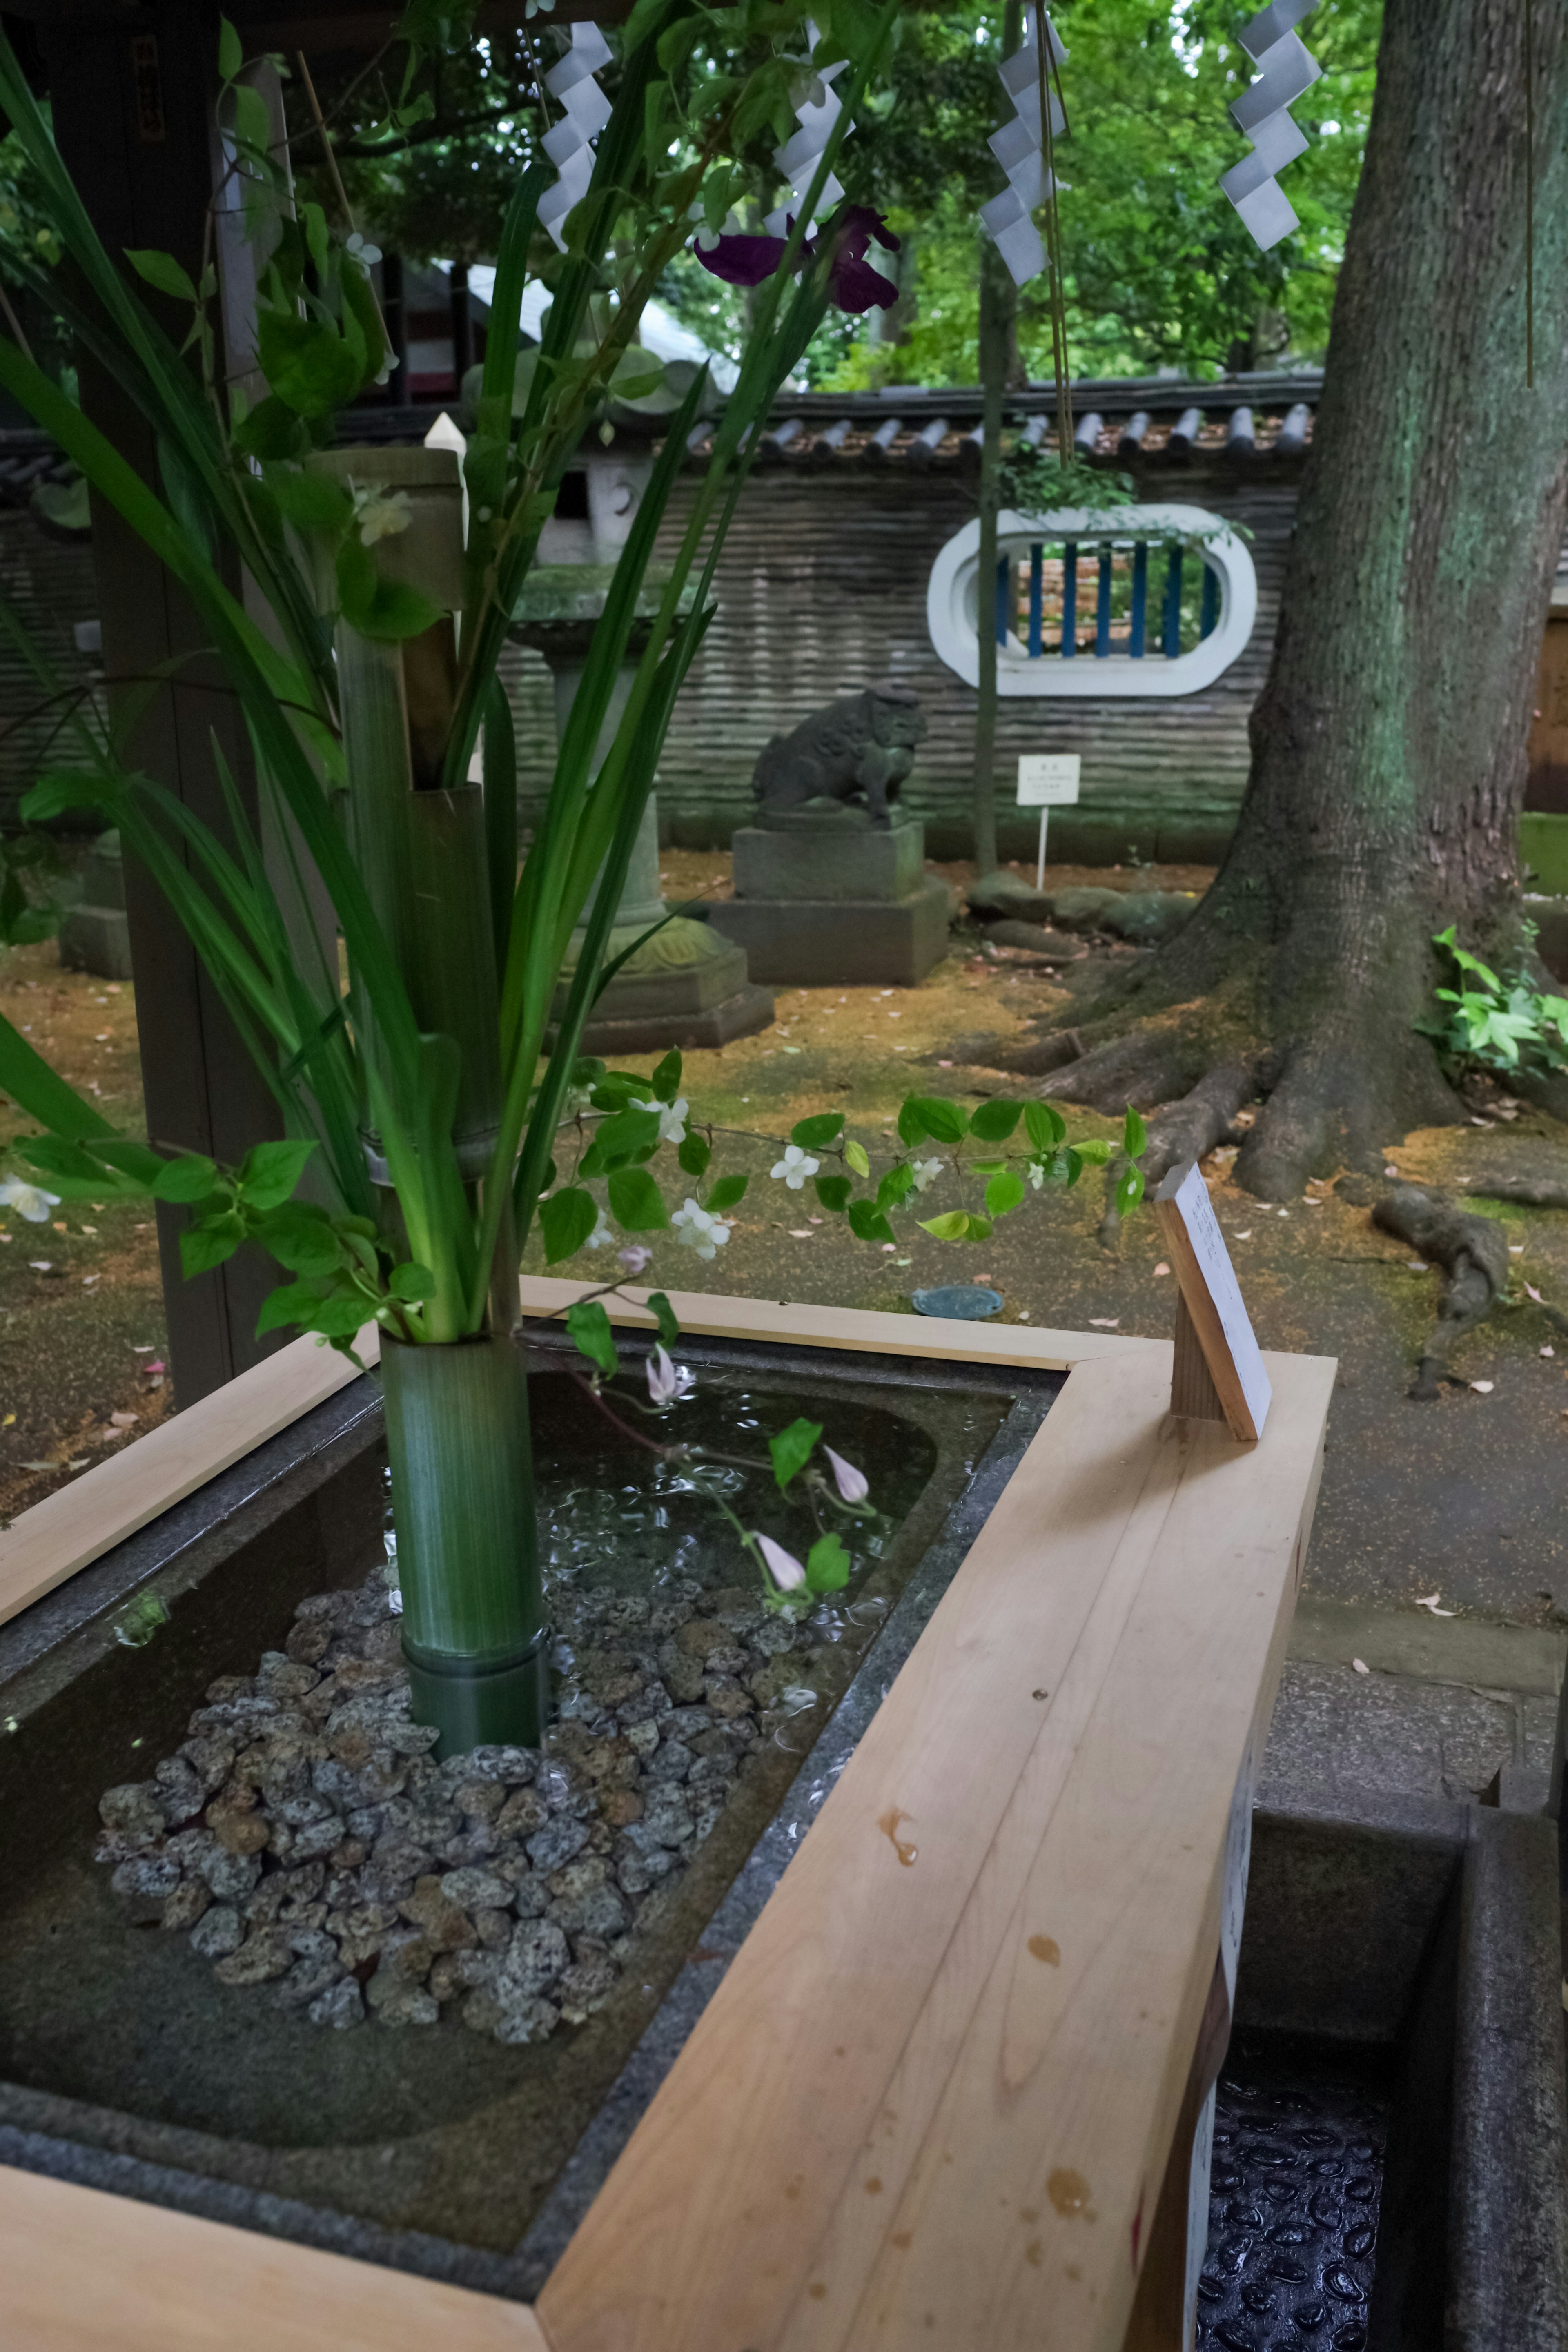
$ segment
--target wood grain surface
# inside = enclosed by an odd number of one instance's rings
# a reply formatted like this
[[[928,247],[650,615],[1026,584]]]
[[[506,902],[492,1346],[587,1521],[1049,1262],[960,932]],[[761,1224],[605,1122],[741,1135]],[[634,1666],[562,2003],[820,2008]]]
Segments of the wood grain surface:
[[[0,1623],[15,1615],[359,1377],[354,1367],[342,1353],[304,1336],[153,1430],[20,1515],[0,1535]],[[379,1330],[373,1323],[361,1331],[355,1345],[367,1363],[378,1360]]]
[[[1231,1797],[1259,1707],[1270,1702],[1304,1555],[1333,1366],[1313,1359],[1268,1358],[1277,1404],[1258,1446],[1169,1413],[1170,1351],[1147,1347],[1076,1370],[539,2302],[555,2352],[907,2352],[929,2341],[947,2352],[1117,2352],[1126,2328],[1212,1975]]]
[[[531,2307],[10,2168],[0,2168],[0,2340],[6,2352],[551,2352]]]

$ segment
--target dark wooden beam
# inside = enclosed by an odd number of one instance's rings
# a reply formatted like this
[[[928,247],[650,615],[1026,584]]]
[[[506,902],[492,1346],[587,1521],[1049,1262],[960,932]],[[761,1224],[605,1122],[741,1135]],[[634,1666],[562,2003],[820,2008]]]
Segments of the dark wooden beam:
[[[39,23],[58,146],[100,236],[112,254],[130,247],[169,250],[196,277],[212,185],[211,105],[216,84],[216,11],[199,0],[162,0],[158,7],[121,11],[119,24],[105,22],[108,11],[45,13]],[[255,817],[255,782],[243,728],[195,615],[165,571],[112,509],[95,497],[92,530],[108,680],[142,678],[171,659],[181,665],[139,723],[129,758],[224,835],[228,829],[210,740],[215,733]],[[146,871],[127,857],[127,896],[148,1129],[153,1139],[236,1163],[253,1142],[279,1131],[276,1108],[174,918]],[[178,1229],[185,1213],[162,1208],[158,1226],[176,1403],[187,1405],[271,1351],[282,1335],[259,1342],[253,1337],[258,1307],[278,1277],[269,1262],[243,1255],[188,1283],[179,1268]],[[84,412],[151,483],[159,481],[152,435],[123,387],[83,353],[79,384]]]

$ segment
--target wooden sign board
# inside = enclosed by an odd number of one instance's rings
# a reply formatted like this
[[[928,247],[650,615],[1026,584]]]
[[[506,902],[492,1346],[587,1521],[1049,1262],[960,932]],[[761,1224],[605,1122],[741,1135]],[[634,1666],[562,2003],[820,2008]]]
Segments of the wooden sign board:
[[[1194,1162],[1172,1171],[1154,1196],[1154,1207],[1180,1284],[1171,1406],[1177,1414],[1198,1419],[1225,1419],[1236,1438],[1253,1443],[1261,1435],[1271,1399],[1270,1384],[1200,1168]]]

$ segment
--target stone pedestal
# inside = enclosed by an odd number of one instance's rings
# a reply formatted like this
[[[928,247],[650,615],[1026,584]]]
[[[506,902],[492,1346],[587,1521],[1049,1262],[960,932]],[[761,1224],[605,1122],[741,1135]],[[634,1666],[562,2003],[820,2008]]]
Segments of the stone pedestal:
[[[663,926],[633,952],[601,994],[581,1040],[582,1051],[606,1058],[679,1048],[712,1048],[770,1025],[775,1013],[769,990],[752,984],[744,949],[704,921],[668,914],[659,886],[657,795],[650,793],[605,952],[611,961],[657,923]],[[563,735],[585,667],[593,631],[613,576],[611,567],[584,564],[536,567],[527,583],[512,633],[542,653],[552,671],[558,739]],[[646,635],[634,629],[626,663],[617,676],[595,753],[595,766],[608,753],[631,689]],[[585,919],[574,932],[554,1001],[555,1013],[563,1011],[585,935]],[[638,608],[650,619],[662,583],[648,576]]]
[[[132,978],[123,866],[118,831],[110,831],[100,836],[84,870],[82,896],[63,918],[58,936],[61,965],[121,982]]]
[[[925,874],[921,822],[895,806],[889,827],[878,828],[864,807],[820,799],[781,812],[760,811],[756,824],[733,835],[734,898],[715,908],[711,924],[746,950],[749,969],[758,981],[774,985],[917,984],[946,951],[951,899],[944,883]]]

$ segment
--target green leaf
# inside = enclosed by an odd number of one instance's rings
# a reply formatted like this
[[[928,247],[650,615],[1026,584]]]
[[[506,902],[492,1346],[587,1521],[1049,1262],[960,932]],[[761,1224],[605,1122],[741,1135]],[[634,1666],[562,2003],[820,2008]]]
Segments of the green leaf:
[[[783,1490],[804,1467],[823,1433],[823,1426],[800,1418],[768,1441],[777,1486]]]
[[[682,1070],[682,1056],[679,1051],[672,1049],[657,1066],[652,1075],[650,1088],[653,1098],[664,1104],[673,1104],[679,1092]]]
[[[986,1185],[984,1197],[987,1214],[993,1218],[1007,1213],[1017,1207],[1026,1197],[1026,1188],[1025,1181],[1016,1172],[1009,1171],[991,1177]]]
[[[270,1329],[310,1324],[321,1303],[321,1294],[305,1281],[297,1281],[273,1289],[262,1303],[256,1327],[256,1333],[258,1338]]]
[[[847,1583],[851,1569],[850,1558],[837,1532],[829,1532],[817,1539],[811,1548],[805,1563],[807,1587],[813,1593],[824,1594],[842,1590]]]
[[[904,1139],[913,1143],[924,1136],[951,1146],[960,1142],[968,1131],[969,1124],[963,1113],[956,1104],[946,1098],[912,1097],[908,1098],[900,1114],[900,1133],[903,1136],[905,1113],[917,1124],[917,1133]]]
[[[1146,1149],[1148,1139],[1145,1123],[1142,1116],[1130,1105],[1126,1111],[1121,1149],[1128,1158],[1137,1160]]]
[[[243,47],[237,31],[226,17],[219,17],[218,68],[221,79],[226,82],[232,82],[242,69],[244,61]]]
[[[1131,1167],[1123,1171],[1116,1188],[1115,1203],[1119,1214],[1124,1217],[1137,1206],[1143,1194],[1145,1181],[1143,1171],[1135,1167]]]
[[[879,1184],[876,1197],[876,1208],[884,1211],[901,1202],[916,1188],[913,1169],[907,1163],[900,1162],[886,1172]]]
[[[60,771],[41,776],[21,801],[19,814],[30,824],[45,824],[73,810],[103,806],[115,799],[121,788],[117,782],[92,772]]]
[[[999,1142],[1007,1139],[1014,1132],[1025,1106],[1019,1102],[995,1097],[982,1103],[970,1117],[970,1133],[984,1142]]]
[[[270,158],[271,123],[266,101],[258,89],[251,85],[242,83],[234,88],[234,130],[237,140],[250,150],[255,159]]]
[[[679,1164],[683,1171],[699,1179],[704,1174],[711,1158],[711,1149],[704,1138],[689,1131],[678,1148],[677,1156]]]
[[[566,1323],[569,1333],[580,1352],[606,1377],[613,1377],[618,1369],[618,1360],[608,1315],[600,1300],[575,1302],[567,1311]]]
[[[353,516],[353,500],[342,485],[326,476],[304,471],[289,470],[269,474],[267,481],[286,520],[301,530],[337,530],[346,527]]]
[[[1032,1099],[1024,1105],[1024,1121],[1028,1140],[1037,1152],[1043,1152],[1061,1143],[1066,1136],[1066,1122],[1052,1104]]]
[[[309,437],[299,414],[275,394],[270,394],[237,419],[231,429],[231,437],[238,452],[263,461],[280,461],[300,456],[309,446]]]
[[[419,591],[406,584],[382,580],[371,551],[355,534],[349,535],[339,551],[335,571],[342,618],[361,635],[376,643],[397,643],[425,633],[442,618],[441,609]]]
[[[196,288],[186,270],[169,253],[153,249],[126,249],[126,257],[137,273],[157,290],[174,299],[195,303],[197,299]]]
[[[913,1147],[924,1139],[925,1129],[915,1107],[915,1098],[910,1097],[901,1105],[897,1117],[897,1129],[900,1140],[908,1147]]]
[[[231,1256],[246,1237],[243,1220],[234,1212],[226,1212],[222,1216],[188,1226],[179,1235],[183,1273],[187,1279],[216,1267]]]
[[[372,1318],[368,1303],[359,1292],[350,1289],[332,1291],[319,1301],[315,1311],[306,1327],[330,1339],[352,1339]]]
[[[1112,1148],[1109,1141],[1098,1139],[1093,1139],[1081,1142],[1076,1148],[1078,1156],[1083,1164],[1093,1165],[1106,1165],[1110,1159]]]
[[[660,1340],[667,1349],[673,1349],[680,1336],[680,1326],[667,1295],[661,1290],[649,1295],[647,1304],[657,1318]]]
[[[288,1140],[267,1141],[250,1148],[238,1171],[237,1185],[241,1199],[251,1211],[260,1214],[278,1207],[293,1197],[309,1160],[316,1149],[314,1140]]]
[[[625,1230],[634,1233],[661,1230],[668,1225],[668,1212],[658,1184],[644,1167],[625,1167],[611,1171],[606,1183],[611,1214]]]
[[[826,1113],[806,1118],[795,1123],[790,1132],[789,1142],[808,1150],[829,1145],[837,1139],[844,1127],[845,1121],[843,1113]]]
[[[326,1212],[313,1203],[289,1201],[258,1221],[253,1229],[256,1240],[285,1268],[300,1276],[322,1277],[337,1270],[344,1247]]]
[[[944,1213],[930,1220],[919,1221],[921,1229],[941,1241],[955,1241],[969,1238],[971,1221],[969,1213],[955,1210]]]
[[[821,1204],[826,1209],[837,1213],[842,1213],[848,1205],[851,1190],[850,1181],[847,1176],[837,1175],[825,1177],[819,1175],[813,1180],[816,1192]]]
[[[844,1149],[844,1156],[847,1166],[863,1180],[869,1176],[870,1169],[869,1160],[864,1146],[858,1141],[852,1139],[846,1142]]]
[[[218,1181],[218,1172],[215,1163],[204,1155],[187,1154],[164,1164],[152,1187],[154,1198],[162,1202],[189,1203],[205,1199],[215,1191]]]
[[[583,1245],[597,1222],[598,1207],[594,1196],[583,1187],[569,1187],[552,1193],[541,1204],[539,1217],[548,1264],[553,1265],[575,1254]]]
[[[749,1178],[742,1174],[723,1177],[714,1184],[702,1205],[711,1213],[721,1214],[737,1205],[744,1196],[748,1187]]]
[[[580,1172],[585,1175],[596,1175],[658,1145],[659,1115],[656,1112],[630,1108],[616,1112],[596,1129],[594,1140],[583,1160]]]
[[[429,1268],[414,1262],[407,1262],[395,1267],[389,1277],[388,1289],[393,1297],[401,1300],[416,1303],[435,1296],[437,1286],[437,1277]]]
[[[876,1202],[863,1198],[851,1202],[848,1211],[848,1220],[851,1230],[858,1239],[868,1241],[891,1242],[896,1238],[891,1225]]]
[[[331,323],[264,306],[256,314],[257,355],[271,391],[286,406],[310,420],[329,416],[350,401],[360,383],[360,364],[353,352]]]

